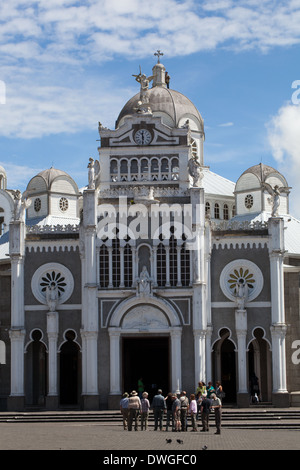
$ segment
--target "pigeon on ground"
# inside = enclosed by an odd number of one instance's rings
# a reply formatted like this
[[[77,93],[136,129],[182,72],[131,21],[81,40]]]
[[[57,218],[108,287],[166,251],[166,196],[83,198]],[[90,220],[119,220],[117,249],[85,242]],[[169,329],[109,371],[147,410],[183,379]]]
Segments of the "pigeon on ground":
[[[182,444],[183,444],[183,440],[177,439],[177,443]]]
[[[202,448],[202,450],[207,450],[207,446],[205,444]]]
[[[171,443],[172,441],[172,439],[166,439],[166,443]]]

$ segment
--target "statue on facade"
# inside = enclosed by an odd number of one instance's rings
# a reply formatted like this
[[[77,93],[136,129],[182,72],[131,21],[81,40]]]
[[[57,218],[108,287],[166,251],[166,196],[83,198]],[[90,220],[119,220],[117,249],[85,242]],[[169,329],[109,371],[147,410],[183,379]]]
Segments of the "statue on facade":
[[[94,161],[94,159],[90,157],[89,160],[88,167],[87,165],[88,171],[88,189],[96,189],[99,187],[100,181],[100,164],[98,160]]]
[[[263,182],[262,181],[262,185],[263,189],[267,191],[271,196],[268,200],[272,205],[272,209],[271,216],[273,217],[277,217],[280,203],[280,194],[283,193],[289,194],[291,188],[289,187],[280,187],[276,184],[273,189],[270,184]]]
[[[58,293],[57,286],[52,282],[51,284],[47,286],[46,291],[46,301],[50,312],[55,312],[57,307],[58,301]]]
[[[245,305],[247,301],[248,297],[248,286],[245,280],[243,279],[239,279],[238,284],[237,282],[235,293],[236,297],[236,301],[238,309],[239,310],[243,310],[245,309]]]
[[[147,269],[146,266],[143,266],[140,276],[137,282],[138,292],[140,294],[145,295],[149,295],[151,294],[152,286],[152,281]]]
[[[141,66],[140,69],[140,73],[137,75],[133,75],[136,79],[137,82],[140,83],[140,99],[138,103],[138,107],[136,111],[146,113],[151,112],[151,110],[149,104],[149,95],[148,91],[150,82],[153,80],[153,76],[151,76],[147,77],[146,75],[141,73]]]
[[[27,197],[27,192],[26,190],[23,194],[18,190],[14,191],[13,190],[14,202],[14,212],[13,217],[14,221],[18,221],[25,222],[25,218],[26,210],[31,204],[31,199]]]
[[[192,178],[193,182],[193,187],[200,187],[200,184],[204,175],[203,174],[200,163],[199,162],[196,157],[193,157],[189,159],[188,164],[188,170],[189,174]]]

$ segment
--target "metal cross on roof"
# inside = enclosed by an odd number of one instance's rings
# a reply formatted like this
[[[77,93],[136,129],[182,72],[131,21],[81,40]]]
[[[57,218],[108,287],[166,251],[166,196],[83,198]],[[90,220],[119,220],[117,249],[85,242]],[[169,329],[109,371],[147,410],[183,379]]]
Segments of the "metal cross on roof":
[[[165,55],[159,50],[158,49],[156,53],[153,54],[158,57],[158,62],[156,63],[160,63],[160,56],[161,56]]]

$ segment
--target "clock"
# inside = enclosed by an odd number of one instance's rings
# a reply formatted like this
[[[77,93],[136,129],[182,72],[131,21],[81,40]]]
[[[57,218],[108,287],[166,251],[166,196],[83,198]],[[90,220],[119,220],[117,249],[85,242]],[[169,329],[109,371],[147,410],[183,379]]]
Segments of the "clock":
[[[134,138],[135,142],[139,145],[147,145],[151,142],[152,138],[151,133],[146,129],[139,129],[135,134]]]

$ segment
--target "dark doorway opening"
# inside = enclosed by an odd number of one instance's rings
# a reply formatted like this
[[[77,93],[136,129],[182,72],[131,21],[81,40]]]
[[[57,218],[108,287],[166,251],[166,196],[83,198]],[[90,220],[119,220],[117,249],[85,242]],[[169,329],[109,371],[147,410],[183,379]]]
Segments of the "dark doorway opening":
[[[170,390],[169,353],[169,337],[142,337],[138,338],[134,337],[123,339],[123,364],[123,391],[130,392],[138,389],[138,381],[141,377],[144,385],[144,390],[148,392],[150,401],[156,393],[158,388],[162,389],[165,397]]]
[[[229,340],[225,339],[221,347],[221,377],[223,389],[225,391],[226,395],[224,399],[224,403],[232,403],[236,402],[236,366],[235,361],[236,361],[234,348],[234,344]]]
[[[35,330],[32,334],[32,341],[27,350],[26,363],[27,378],[26,385],[26,405],[42,406],[45,404],[45,400],[47,385],[47,369],[46,350],[45,345],[41,342],[42,336],[41,332],[39,330]]]
[[[79,349],[77,344],[73,340],[75,336],[73,332],[66,332],[66,337],[67,341],[62,345],[60,353],[60,403],[64,405],[74,405],[78,403],[78,355]]]

